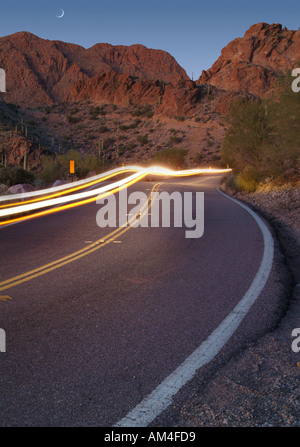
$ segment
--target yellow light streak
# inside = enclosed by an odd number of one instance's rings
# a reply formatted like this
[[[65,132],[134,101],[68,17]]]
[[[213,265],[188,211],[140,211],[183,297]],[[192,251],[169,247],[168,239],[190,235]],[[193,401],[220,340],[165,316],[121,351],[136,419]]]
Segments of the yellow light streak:
[[[25,202],[14,203],[7,206],[3,206],[4,210],[0,211],[0,217],[11,216],[15,214],[25,213],[42,208],[56,206],[58,207],[15,218],[8,218],[7,220],[0,222],[0,226],[2,226],[18,222],[39,217],[93,202],[94,202],[100,193],[102,198],[119,190],[119,187],[125,188],[140,180],[147,175],[157,175],[177,177],[183,177],[207,173],[226,173],[231,171],[231,169],[214,169],[210,167],[209,169],[195,169],[176,171],[158,166],[148,168],[138,167],[124,167],[110,171],[105,175],[98,176],[92,181],[87,180],[83,183],[74,187],[65,188],[63,191],[59,190],[45,197],[41,197],[37,199],[32,199]],[[136,172],[128,178],[114,183],[108,186],[96,189],[97,190],[74,194],[74,192],[101,182],[118,174],[132,171]],[[78,202],[65,204],[67,202],[73,202],[78,199]],[[67,197],[58,197],[62,195]],[[85,197],[90,197],[82,200]],[[63,205],[57,206],[63,203]]]
[[[79,206],[94,202],[99,198],[104,198],[119,191],[120,190],[132,185],[142,179],[147,174],[140,174],[139,176],[125,184],[117,187],[105,193],[99,195],[99,192],[91,198],[87,199],[77,202],[65,205],[40,212],[29,215],[24,216],[0,222],[0,226],[6,225],[24,220],[27,220],[47,215],[69,209]]]
[[[117,228],[107,235],[87,246],[79,250],[40,267],[25,273],[0,282],[0,292],[11,288],[35,278],[43,275],[63,266],[90,254],[114,241],[126,232],[131,228],[131,224],[134,220],[134,217],[128,220],[127,227],[123,228]],[[141,209],[142,217],[148,212],[155,200],[157,191],[161,183],[156,183],[153,187],[148,197],[148,200]],[[152,192],[154,192],[154,196],[151,196]]]
[[[24,205],[30,203],[34,203],[40,201],[46,200],[64,195],[78,191],[82,189],[90,187],[96,184],[100,183],[121,174],[119,173],[130,172],[134,171],[132,169],[126,170],[124,172],[123,168],[122,170],[115,172],[104,177],[96,180],[90,181],[89,182],[75,187],[71,187],[62,191],[61,191],[48,195],[25,201],[9,203],[10,204],[0,205],[0,209],[4,209],[15,206]],[[9,201],[9,197],[8,195],[8,199]]]

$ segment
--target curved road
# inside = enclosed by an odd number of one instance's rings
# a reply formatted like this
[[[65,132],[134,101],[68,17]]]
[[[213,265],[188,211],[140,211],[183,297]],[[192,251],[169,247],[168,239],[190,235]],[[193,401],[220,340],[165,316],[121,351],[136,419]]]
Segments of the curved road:
[[[216,191],[220,178],[215,176],[198,177],[163,181],[159,191],[204,191],[205,203],[205,220],[204,235],[198,239],[185,239],[185,228],[133,228],[89,254],[45,273],[13,285],[0,293],[13,298],[0,302],[0,327],[5,330],[7,339],[6,353],[0,353],[1,426],[112,426],[120,421],[176,369],[222,322],[246,293],[259,269],[264,251],[263,236],[256,222],[247,211]],[[91,204],[85,206],[2,228],[0,232],[1,284],[8,279],[38,268],[77,251],[110,233],[112,229],[100,229],[96,224],[96,214],[100,205]],[[263,292],[252,312],[252,319],[245,330],[241,329],[238,338],[230,339],[220,354],[226,357],[255,333],[254,322],[258,321],[259,301],[264,299]],[[136,190],[145,191],[148,195],[155,182],[140,182],[130,188],[129,192]]]

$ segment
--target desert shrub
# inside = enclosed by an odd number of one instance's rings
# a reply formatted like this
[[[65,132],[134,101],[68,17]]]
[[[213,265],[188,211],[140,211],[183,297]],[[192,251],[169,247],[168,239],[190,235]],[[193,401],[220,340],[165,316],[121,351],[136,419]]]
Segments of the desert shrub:
[[[75,175],[79,178],[85,177],[89,171],[94,171],[99,172],[103,167],[103,159],[93,154],[84,155],[72,149],[62,154],[58,154],[55,156],[45,156],[41,157],[42,167],[38,177],[46,183],[51,183],[58,179],[64,179],[68,178],[69,174],[70,160],[74,160],[75,164]]]
[[[137,117],[141,116],[142,113],[141,112],[139,109],[137,109],[133,111],[132,114],[133,117]]]
[[[99,127],[99,131],[100,133],[104,133],[108,132],[109,129],[105,126],[103,126],[103,125]]]
[[[76,117],[72,115],[68,115],[67,118],[67,119],[70,124],[74,124],[79,122],[80,120],[80,118],[78,117]]]
[[[50,114],[52,112],[53,108],[50,106],[46,106],[44,110],[46,114]]]
[[[255,100],[248,100],[243,98],[233,103],[231,107],[230,128],[226,134],[222,151],[222,158],[224,162],[234,168],[238,171],[242,171],[247,166],[252,166],[258,168],[262,167],[264,161],[264,154],[265,148],[271,144],[274,138],[273,129],[271,118],[261,101]]]
[[[136,146],[136,144],[132,142],[131,142],[125,145],[125,147],[126,151],[130,151],[129,152],[133,151]]]
[[[145,116],[149,118],[152,118],[154,113],[153,113],[152,109],[150,105],[145,104],[145,105],[136,109],[132,112],[132,116],[135,117]]]
[[[236,174],[243,173],[238,184],[244,185],[244,176],[248,177],[245,183],[251,184],[250,189],[254,188],[256,179],[248,180],[249,170],[244,171],[246,167],[252,167],[259,175],[260,180],[269,176],[275,177],[292,168],[300,168],[300,135],[299,131],[300,113],[300,95],[292,91],[291,86],[292,77],[287,74],[279,78],[274,96],[261,100],[240,99],[231,105],[230,126],[226,133],[222,151],[222,159],[224,163],[235,169]]]
[[[181,115],[176,115],[173,117],[177,120],[182,122],[185,121],[185,117]]]
[[[0,168],[0,183],[3,183],[9,186],[12,186],[16,184],[21,184],[26,183],[33,184],[34,182],[35,177],[33,173],[23,169],[24,168],[18,167],[4,167]]]
[[[138,119],[135,119],[133,123],[132,123],[128,126],[130,129],[134,129],[138,127],[138,126],[141,122],[141,120],[137,118]]]
[[[97,106],[95,107],[91,107],[89,112],[90,116],[90,119],[97,119],[98,116],[101,115],[103,116],[107,114],[101,106]]]
[[[182,138],[175,136],[177,135],[171,135],[168,141],[169,146],[170,145],[174,145],[180,143],[182,140]]]
[[[42,167],[37,177],[47,184],[53,182],[58,179],[61,179],[64,173],[60,166],[56,163],[54,158],[46,156],[42,156],[41,159]]]
[[[247,192],[253,192],[257,189],[258,185],[259,176],[258,173],[254,167],[250,166],[246,166],[237,176],[236,178],[236,182],[238,189],[243,190]]]
[[[161,151],[155,153],[154,157],[153,158],[153,162],[161,164],[165,166],[171,167],[175,169],[179,167],[183,167],[185,164],[185,160],[187,153],[188,155],[188,150],[183,148],[177,147],[173,147],[171,148],[167,148]]]
[[[19,106],[13,103],[12,103],[6,102],[8,103],[5,103],[8,108],[15,113],[18,114],[18,112],[20,108]]]
[[[193,162],[197,164],[202,162],[204,157],[202,153],[197,153],[193,158]]]
[[[143,146],[149,143],[148,136],[146,135],[138,135],[137,137],[137,141]]]
[[[222,189],[225,189],[225,191],[234,193],[238,192],[239,189],[237,183],[237,177],[235,174],[231,174],[226,176],[221,180],[221,185]]]

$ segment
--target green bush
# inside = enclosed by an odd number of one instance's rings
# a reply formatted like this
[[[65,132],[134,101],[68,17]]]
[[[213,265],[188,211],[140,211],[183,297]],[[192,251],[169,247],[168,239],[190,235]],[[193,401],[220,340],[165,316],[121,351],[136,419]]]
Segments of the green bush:
[[[158,163],[163,165],[169,167],[176,169],[179,167],[181,168],[185,166],[185,160],[187,153],[188,155],[188,151],[189,150],[178,147],[171,147],[173,148],[168,148],[158,152],[154,155],[153,160],[154,163]]]
[[[72,115],[68,115],[67,118],[67,119],[70,124],[74,124],[79,122],[80,120],[80,118],[78,117],[76,117]]]
[[[204,157],[202,153],[198,153],[194,156],[193,161],[193,162],[197,164],[202,162]]]
[[[148,138],[148,136],[146,135],[138,135],[137,137],[137,141],[143,146],[149,143]]]
[[[149,118],[152,118],[154,113],[153,113],[152,109],[150,105],[145,104],[144,106],[140,107],[132,112],[132,116],[135,117],[145,116]]]
[[[63,174],[63,172],[61,168],[55,161],[55,160],[49,157],[42,157],[41,162],[42,160],[42,168],[37,177],[47,184],[52,183],[57,180],[62,178]]]
[[[107,114],[101,106],[95,106],[97,107],[92,107],[89,112],[91,120],[92,119],[97,119],[98,115],[102,115],[103,116]]]
[[[257,100],[241,98],[232,104],[229,122],[230,126],[226,133],[222,150],[222,162],[235,169],[236,174],[242,173],[236,181],[241,188],[247,190],[255,190],[257,179],[253,173],[258,173],[260,181],[269,176],[274,178],[282,174],[288,169],[300,169],[300,134],[299,130],[300,116],[300,95],[292,91],[291,86],[292,78],[290,73],[279,78],[274,95],[262,100]],[[253,170],[244,170],[249,167]]]
[[[86,176],[88,172],[93,171],[100,172],[102,169],[107,167],[107,161],[103,159],[103,154],[99,154],[102,156],[97,156],[93,154],[85,155],[72,149],[62,154],[58,154],[55,156],[42,156],[41,160],[42,164],[42,168],[39,174],[39,178],[47,184],[59,179],[68,179],[69,177],[70,160],[74,160],[75,164],[75,174],[77,178],[82,178]]]
[[[179,121],[183,121],[181,122],[185,121],[185,117],[181,115],[177,115],[173,117],[175,118],[175,119]]]
[[[33,173],[23,169],[24,168],[18,167],[4,167],[0,168],[0,183],[3,183],[9,186],[12,186],[16,184],[22,184],[26,183],[33,184],[35,179],[35,177]]]
[[[257,172],[254,167],[250,166],[247,166],[237,175],[236,180],[236,184],[238,189],[241,190],[248,192],[253,192],[257,189],[258,185],[259,176]]]
[[[133,123],[132,122],[129,126],[130,129],[134,129],[138,127],[138,126],[141,122],[141,120],[137,118],[136,118]]]
[[[170,146],[171,145],[172,145],[180,143],[182,140],[182,138],[180,137],[175,136],[177,135],[174,135],[170,136],[170,137],[168,142]]]
[[[134,117],[138,117],[141,116],[142,113],[141,112],[138,108],[136,111],[135,109],[132,113],[133,118]]]

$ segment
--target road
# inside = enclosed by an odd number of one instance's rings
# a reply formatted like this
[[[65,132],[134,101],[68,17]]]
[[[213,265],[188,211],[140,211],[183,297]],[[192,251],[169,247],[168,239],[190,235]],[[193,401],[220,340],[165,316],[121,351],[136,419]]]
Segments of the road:
[[[0,327],[6,331],[6,353],[0,353],[1,426],[112,426],[120,421],[176,369],[222,322],[246,293],[260,267],[264,250],[263,236],[256,222],[248,212],[216,191],[220,177],[209,176],[161,181],[160,191],[203,191],[205,199],[205,222],[204,235],[198,239],[185,239],[185,228],[131,228],[110,242],[99,246],[95,250],[49,271],[44,266],[37,276],[24,278],[0,294],[13,298],[0,302]],[[49,264],[80,250],[110,233],[113,229],[100,229],[96,223],[97,203],[80,207],[1,228],[0,233],[1,282]],[[220,354],[225,358],[259,331],[259,306],[266,298],[263,291],[244,326],[238,332],[238,336],[228,341]],[[155,182],[142,181],[130,187],[129,192],[137,190],[149,193]],[[267,286],[265,294],[270,294]]]

